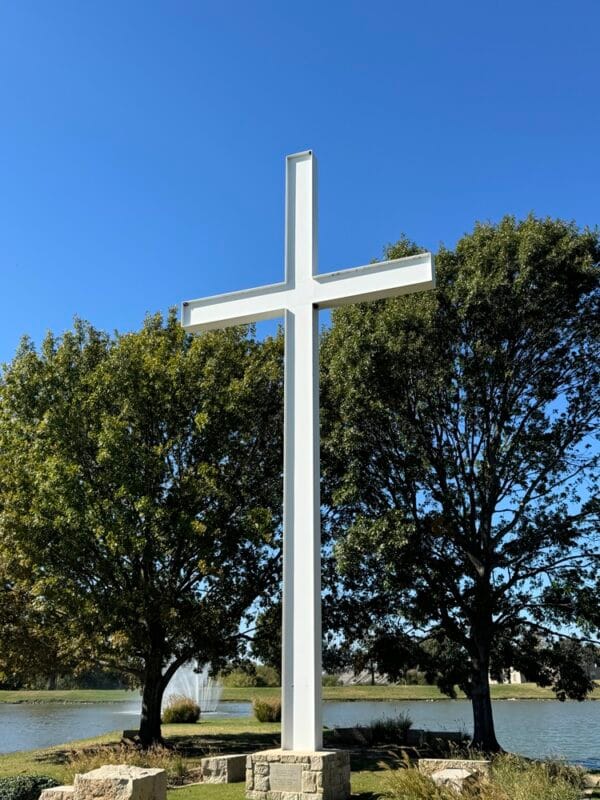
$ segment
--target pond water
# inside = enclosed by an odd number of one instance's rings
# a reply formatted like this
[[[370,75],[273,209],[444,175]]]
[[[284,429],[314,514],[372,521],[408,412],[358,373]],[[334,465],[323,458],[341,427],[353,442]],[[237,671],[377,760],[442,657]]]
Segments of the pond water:
[[[498,739],[505,748],[532,757],[555,756],[582,763],[591,768],[600,769],[600,701],[590,701],[585,703],[548,701],[502,701],[494,703],[494,709]],[[0,704],[0,753],[41,748],[116,730],[137,728],[139,718],[139,702],[124,703],[72,704]],[[463,730],[469,732],[471,725],[471,710],[468,701],[446,701],[378,702],[368,701],[346,702],[328,702],[324,704],[324,724],[330,727],[346,727],[404,713],[409,715],[415,727],[433,730]],[[250,703],[220,703],[216,716],[248,716],[251,712]]]

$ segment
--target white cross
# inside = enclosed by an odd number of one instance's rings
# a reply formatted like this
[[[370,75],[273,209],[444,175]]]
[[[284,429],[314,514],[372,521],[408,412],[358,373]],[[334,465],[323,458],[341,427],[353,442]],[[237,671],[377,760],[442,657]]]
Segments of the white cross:
[[[282,749],[314,751],[322,748],[321,585],[320,477],[319,456],[319,360],[318,309],[410,293],[434,287],[434,268],[432,255],[427,253],[321,275],[317,274],[317,198],[316,159],[312,150],[288,156],[286,162],[285,282],[182,303],[182,324],[187,331],[201,331],[281,317],[285,320],[283,579]]]

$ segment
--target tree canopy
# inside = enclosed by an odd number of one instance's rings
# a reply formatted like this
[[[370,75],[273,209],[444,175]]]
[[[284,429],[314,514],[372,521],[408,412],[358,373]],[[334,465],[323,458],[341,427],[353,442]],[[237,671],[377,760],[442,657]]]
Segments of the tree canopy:
[[[216,667],[239,650],[244,638],[245,619],[257,597],[272,588],[278,577],[281,495],[282,348],[279,340],[256,341],[240,328],[194,337],[184,334],[173,313],[165,320],[159,315],[149,317],[140,331],[111,337],[80,321],[64,337],[47,336],[39,351],[27,340],[4,372],[0,388],[0,548],[12,562],[12,585],[4,585],[16,603],[21,579],[40,614],[53,615],[52,634],[65,653],[77,642],[81,669],[95,663],[128,675],[133,683],[144,687],[140,736],[145,745],[160,739],[160,709],[163,692],[176,668],[193,657]]]
[[[354,641],[367,639],[385,671],[394,675],[415,639],[428,642],[426,657],[442,688],[450,693],[458,683],[473,700],[475,747],[497,750],[487,676],[509,666],[524,670],[530,679],[555,687],[559,697],[583,697],[591,687],[564,624],[581,592],[595,577],[600,552],[593,499],[597,492],[599,385],[598,234],[558,220],[529,218],[519,221],[507,216],[498,224],[480,224],[452,250],[442,248],[437,257],[437,291],[337,309],[323,344],[323,428],[324,489],[345,593],[338,616]],[[387,249],[386,259],[407,255],[420,249],[405,239]]]

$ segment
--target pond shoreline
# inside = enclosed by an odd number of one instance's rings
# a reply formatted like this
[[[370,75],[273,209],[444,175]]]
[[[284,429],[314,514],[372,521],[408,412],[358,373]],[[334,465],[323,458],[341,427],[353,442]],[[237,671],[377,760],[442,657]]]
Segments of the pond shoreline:
[[[397,702],[441,702],[453,699],[441,694],[436,686],[402,686],[396,685],[356,686],[323,687],[323,701],[328,702],[388,701]],[[66,704],[131,702],[137,700],[139,693],[129,690],[77,690],[0,690],[0,704]],[[558,702],[551,690],[541,688],[533,684],[501,684],[491,686],[491,693],[493,702],[500,701],[541,700]],[[221,702],[250,702],[256,697],[265,697],[277,695],[281,692],[280,687],[224,687]],[[600,684],[587,700],[600,700]],[[456,700],[465,700],[465,695],[458,691]]]
[[[600,703],[542,702],[535,700],[520,700],[515,702],[499,702],[494,704],[496,729],[499,740],[507,750],[536,758],[555,756],[585,764],[587,768],[600,769]],[[129,695],[129,702],[77,703],[0,703],[0,752],[8,753],[22,750],[41,749],[92,737],[106,736],[110,731],[114,737],[121,731],[135,729],[139,726],[140,701],[138,697]],[[394,719],[402,715],[410,718],[413,728],[441,731],[462,731],[468,736],[472,729],[472,710],[470,701],[464,699],[444,702],[379,700],[349,702],[325,701],[323,705],[323,723],[328,728],[349,728],[370,724],[376,720]],[[257,728],[250,702],[224,701],[214,714],[203,714],[200,724],[193,727],[194,734],[202,736],[216,726]]]

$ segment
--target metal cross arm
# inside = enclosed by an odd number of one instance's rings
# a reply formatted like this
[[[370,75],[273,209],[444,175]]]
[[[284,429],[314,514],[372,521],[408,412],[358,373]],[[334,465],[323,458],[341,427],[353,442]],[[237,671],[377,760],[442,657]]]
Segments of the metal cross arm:
[[[428,253],[321,275],[317,270],[317,211],[316,160],[312,151],[291,155],[286,160],[286,224],[285,279],[283,283],[186,302],[182,306],[182,324],[188,331],[202,331],[284,316],[285,323],[283,563],[282,749],[317,752],[322,746],[321,589],[320,471],[319,464],[319,352],[318,313],[320,308],[389,297],[434,288],[434,258]]]
[[[407,257],[329,273],[313,275],[311,281],[304,281],[297,284],[291,281],[184,302],[182,308],[182,323],[187,330],[197,332],[237,325],[284,316],[285,311],[307,304],[323,309],[356,302],[374,300],[398,295],[407,292],[430,289],[434,284],[433,264],[431,253],[422,253]]]

